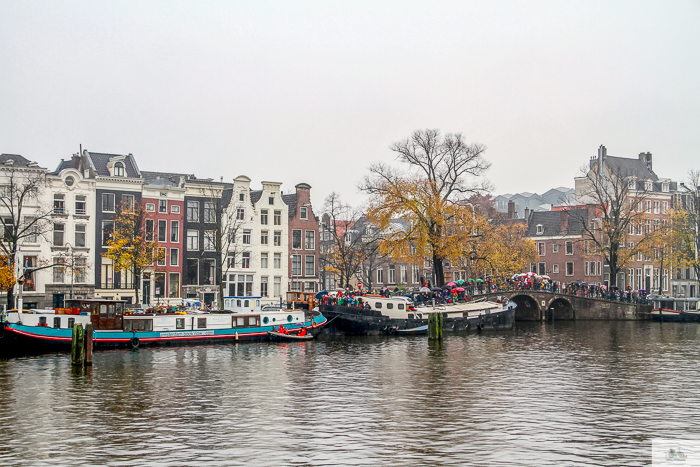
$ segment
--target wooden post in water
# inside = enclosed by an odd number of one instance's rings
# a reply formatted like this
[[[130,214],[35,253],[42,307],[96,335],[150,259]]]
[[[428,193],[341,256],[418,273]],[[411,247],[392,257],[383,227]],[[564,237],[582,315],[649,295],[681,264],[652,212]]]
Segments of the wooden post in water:
[[[87,323],[85,330],[85,366],[92,366],[93,342],[93,327],[91,323]]]
[[[74,325],[73,329],[72,338],[71,353],[72,361],[72,365],[77,366],[82,366],[83,362],[83,331],[82,324],[79,323]]]
[[[428,314],[428,335],[430,340],[441,340],[442,338],[443,317],[442,313],[438,312],[434,312]]]

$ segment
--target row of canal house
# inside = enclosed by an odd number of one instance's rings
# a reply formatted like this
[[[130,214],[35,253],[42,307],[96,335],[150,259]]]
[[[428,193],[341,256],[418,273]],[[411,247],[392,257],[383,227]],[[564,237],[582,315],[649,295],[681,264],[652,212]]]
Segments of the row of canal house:
[[[24,212],[51,210],[50,225],[42,234],[22,239],[18,262],[30,271],[39,265],[49,265],[29,274],[23,288],[24,308],[62,307],[65,299],[97,296],[136,302],[136,288],[139,295],[138,301],[145,306],[180,304],[184,298],[198,299],[215,306],[220,302],[218,266],[222,268],[225,295],[264,296],[264,302],[279,303],[289,290],[318,291],[318,221],[310,204],[310,185],[300,182],[292,193],[283,193],[280,182],[262,182],[262,189],[252,190],[249,177],[239,176],[231,183],[196,178],[193,174],[141,171],[133,154],[119,155],[83,151],[68,160],[62,160],[56,170],[51,172],[19,155],[0,155],[0,176],[7,180],[8,171],[22,170],[46,177],[46,189],[26,206]],[[138,283],[131,272],[117,270],[110,259],[105,257],[119,205],[132,206],[141,203],[146,211],[144,229],[148,237],[156,240],[163,251],[162,259],[144,272]],[[221,218],[231,219],[235,227],[218,263],[214,244],[215,232]]]

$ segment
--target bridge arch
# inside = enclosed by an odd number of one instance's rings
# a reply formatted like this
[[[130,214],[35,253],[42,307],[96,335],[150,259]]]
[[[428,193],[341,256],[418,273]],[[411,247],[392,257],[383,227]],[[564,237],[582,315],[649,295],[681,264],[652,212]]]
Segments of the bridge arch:
[[[562,297],[557,297],[551,300],[545,312],[545,318],[548,320],[574,320],[575,316],[574,307],[569,299]]]
[[[529,295],[525,294],[515,294],[509,299],[516,304],[515,315],[515,321],[540,321],[542,318],[542,311],[536,299]]]

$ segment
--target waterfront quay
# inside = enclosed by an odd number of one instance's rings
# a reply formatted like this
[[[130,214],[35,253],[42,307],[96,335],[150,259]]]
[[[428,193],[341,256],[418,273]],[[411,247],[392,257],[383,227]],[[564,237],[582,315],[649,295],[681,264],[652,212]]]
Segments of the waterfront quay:
[[[445,336],[441,343],[428,343],[427,338],[348,337],[287,344],[256,343],[172,348],[150,348],[97,352],[92,368],[72,368],[67,353],[0,360],[0,388],[3,398],[0,429],[3,434],[1,465],[403,465],[485,465],[546,466],[579,465],[634,466],[650,464],[653,437],[700,439],[700,430],[693,420],[700,416],[700,404],[695,390],[700,352],[697,323],[659,323],[648,321],[555,321],[516,323],[512,331]]]

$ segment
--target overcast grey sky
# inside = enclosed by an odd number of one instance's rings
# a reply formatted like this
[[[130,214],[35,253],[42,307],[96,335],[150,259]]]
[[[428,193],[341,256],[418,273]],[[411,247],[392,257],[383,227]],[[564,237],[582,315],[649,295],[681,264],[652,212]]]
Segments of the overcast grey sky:
[[[318,206],[333,189],[348,201],[360,200],[355,187],[372,161],[393,159],[387,146],[420,128],[437,128],[444,132],[462,132],[468,141],[485,144],[492,167],[488,174],[498,193],[525,191],[543,192],[554,186],[571,186],[578,170],[604,143],[610,155],[632,157],[649,150],[654,156],[654,168],[658,175],[682,180],[689,168],[700,168],[700,4],[696,1],[623,2],[391,1],[253,1],[40,2],[0,1],[0,152],[21,154],[52,169],[82,146],[95,152],[134,153],[141,169],[185,172],[230,181],[240,173],[250,176],[256,188],[262,180],[282,181],[287,191],[300,181],[312,184],[312,201]]]

